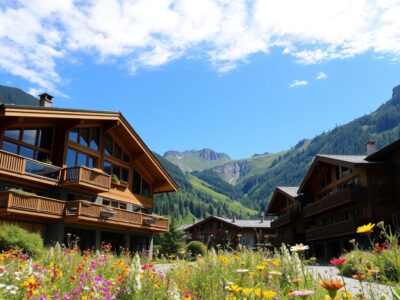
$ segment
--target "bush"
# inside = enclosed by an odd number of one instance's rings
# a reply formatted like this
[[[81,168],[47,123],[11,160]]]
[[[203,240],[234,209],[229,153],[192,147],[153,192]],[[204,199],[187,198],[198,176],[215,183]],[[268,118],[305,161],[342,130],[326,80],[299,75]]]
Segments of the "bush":
[[[202,256],[206,255],[207,249],[206,245],[199,241],[191,241],[187,246],[187,251],[192,253],[193,256],[196,256],[200,254]]]
[[[38,233],[32,233],[15,225],[5,224],[0,226],[0,249],[3,250],[14,249],[18,249],[23,251],[27,253],[31,256],[38,256],[42,252],[43,248],[43,241]]]

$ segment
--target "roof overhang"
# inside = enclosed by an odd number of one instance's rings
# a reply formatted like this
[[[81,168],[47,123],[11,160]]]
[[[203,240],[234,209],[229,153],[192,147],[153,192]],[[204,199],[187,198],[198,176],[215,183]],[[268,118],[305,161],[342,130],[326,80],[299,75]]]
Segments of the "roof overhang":
[[[162,165],[136,132],[125,118],[120,112],[98,111],[90,110],[72,109],[25,106],[5,105],[4,104],[0,106],[0,117],[8,118],[9,117],[28,118],[33,119],[37,118],[46,119],[71,120],[70,124],[72,127],[80,124],[84,124],[85,121],[97,121],[108,122],[109,127],[119,126],[123,128],[127,138],[139,148],[142,154],[141,159],[146,161],[156,175],[157,179],[154,189],[154,193],[175,192],[179,190],[178,185],[168,172]]]
[[[270,201],[266,210],[266,215],[270,214],[269,212],[274,204],[275,201],[277,201],[279,195],[283,195],[292,199],[295,201],[296,201],[297,196],[294,196],[290,194],[284,189],[286,187],[277,186],[275,189]]]

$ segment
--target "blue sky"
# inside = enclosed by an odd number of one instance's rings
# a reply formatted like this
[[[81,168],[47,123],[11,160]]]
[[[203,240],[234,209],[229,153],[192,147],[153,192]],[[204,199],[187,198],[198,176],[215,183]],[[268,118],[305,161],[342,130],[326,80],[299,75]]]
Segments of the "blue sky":
[[[35,95],[44,90],[55,94],[55,106],[121,111],[149,146],[155,151],[199,149],[206,147],[229,154],[233,158],[247,157],[255,153],[272,152],[288,149],[303,138],[309,138],[371,112],[391,97],[391,89],[400,83],[399,77],[400,65],[399,59],[400,48],[399,21],[392,12],[398,11],[399,5],[383,1],[375,12],[368,1],[356,1],[348,7],[341,1],[336,1],[326,8],[319,5],[317,1],[306,1],[296,9],[300,17],[288,15],[283,7],[265,7],[257,1],[236,1],[232,4],[222,1],[207,0],[203,6],[193,1],[159,1],[159,9],[154,10],[155,1],[144,1],[141,6],[130,6],[129,1],[107,2],[97,1],[82,7],[72,1],[54,1],[43,9],[43,1],[20,2],[16,7],[6,0],[0,7],[0,83],[21,88]],[[27,21],[23,28],[15,24],[19,17]],[[309,14],[310,5],[323,16]],[[312,26],[313,22],[321,22],[320,26]],[[343,24],[338,24],[339,15]],[[48,19],[57,21],[49,24]]]

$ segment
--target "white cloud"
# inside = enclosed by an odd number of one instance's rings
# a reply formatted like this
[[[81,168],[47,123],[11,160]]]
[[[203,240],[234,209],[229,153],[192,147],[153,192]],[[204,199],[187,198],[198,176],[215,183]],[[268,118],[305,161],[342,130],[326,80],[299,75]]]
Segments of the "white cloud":
[[[316,77],[316,80],[322,80],[327,79],[328,75],[327,74],[323,72],[319,72]]]
[[[304,80],[295,80],[288,86],[291,88],[297,88],[299,87],[308,85],[308,81]]]
[[[207,60],[219,72],[224,73],[236,68],[238,64],[247,61],[252,54],[259,53],[268,54],[271,48],[278,47],[282,49],[283,54],[292,56],[301,64],[313,64],[334,59],[347,59],[368,51],[379,57],[385,57],[394,60],[400,60],[400,2],[395,0],[333,0],[329,1],[311,0],[290,1],[238,0],[234,1],[222,0],[101,0],[80,1],[67,0],[22,0],[15,4],[11,1],[0,2],[0,69],[30,81],[34,88],[58,93],[65,82],[60,74],[58,66],[64,62],[76,61],[78,54],[85,53],[99,63],[108,62],[124,65],[133,73],[139,68],[154,68],[184,56]]]

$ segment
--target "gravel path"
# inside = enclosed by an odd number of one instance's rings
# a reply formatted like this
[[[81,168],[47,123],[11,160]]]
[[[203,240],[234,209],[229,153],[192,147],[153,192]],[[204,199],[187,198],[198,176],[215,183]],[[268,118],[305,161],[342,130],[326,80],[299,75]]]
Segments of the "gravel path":
[[[392,294],[390,287],[385,285],[373,283],[363,282],[362,284],[363,294],[368,296],[372,299],[379,299],[382,295],[387,299],[393,299]],[[325,278],[342,279],[337,268],[336,267],[318,266],[308,266],[307,268],[310,273],[316,278]],[[345,280],[347,290],[354,295],[362,293],[361,286],[359,281],[352,278],[344,277],[344,282]]]
[[[393,299],[392,294],[390,287],[385,285],[365,282],[362,283],[364,295],[369,295],[369,298],[378,300],[382,295],[387,299],[385,300]],[[342,279],[336,267],[320,266],[308,266],[307,269],[315,278],[325,278]],[[361,288],[360,282],[352,278],[343,277],[345,282],[347,290],[354,295],[362,293]],[[170,264],[156,264],[155,267],[157,271],[164,274],[169,271],[172,265]],[[371,297],[372,293],[374,295]]]

